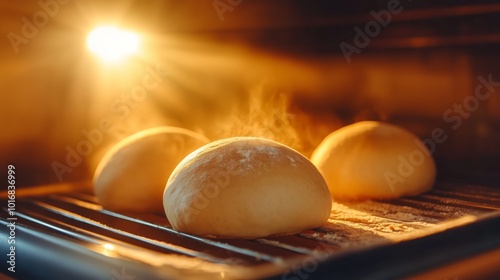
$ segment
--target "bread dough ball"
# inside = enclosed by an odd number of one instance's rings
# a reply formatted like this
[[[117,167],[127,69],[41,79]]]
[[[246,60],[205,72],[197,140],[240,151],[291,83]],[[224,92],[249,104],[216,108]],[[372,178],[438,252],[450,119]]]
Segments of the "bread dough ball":
[[[205,137],[194,132],[180,128],[167,126],[148,129],[125,138],[108,151],[98,165],[94,178],[94,191],[99,203],[105,208],[112,210],[140,212],[163,212],[162,196],[167,180],[177,164],[187,155],[191,152],[209,142]]]
[[[169,179],[164,194],[164,206],[166,215],[174,229],[196,235],[237,238],[257,238],[270,235],[289,234],[322,226],[330,216],[332,200],[325,182],[321,175],[311,162],[295,150],[274,141],[253,137],[235,137],[220,140],[209,144],[197,150],[184,159],[176,168]]]
[[[430,190],[434,183],[436,175],[436,168],[435,163],[430,153],[416,135],[400,127],[391,124],[373,121],[364,121],[343,127],[327,136],[312,154],[311,159],[326,180],[333,199],[355,200],[372,199],[391,199],[409,195],[416,195]]]

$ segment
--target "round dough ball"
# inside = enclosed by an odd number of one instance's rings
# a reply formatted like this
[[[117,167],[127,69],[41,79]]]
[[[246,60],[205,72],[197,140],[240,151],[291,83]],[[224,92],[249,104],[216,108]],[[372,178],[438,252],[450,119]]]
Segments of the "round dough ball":
[[[164,206],[166,215],[174,229],[198,235],[237,238],[256,238],[272,235],[296,233],[306,229],[316,228],[325,224],[330,215],[332,200],[325,182],[321,175],[311,162],[295,150],[274,141],[255,137],[234,137],[213,142],[193,152],[176,167],[168,181],[164,196]]]
[[[139,132],[124,139],[107,152],[97,167],[94,179],[94,191],[99,203],[105,208],[112,210],[140,212],[162,212],[163,208],[162,197],[166,182],[177,164],[189,153],[209,142],[205,137],[194,132],[180,128],[167,126],[149,129]]]
[[[416,135],[400,127],[391,124],[373,121],[364,121],[343,127],[327,136],[312,154],[311,159],[325,179],[333,198],[347,200],[380,199],[391,199],[409,195],[416,195],[430,190],[434,183],[436,175],[436,168],[435,163],[430,153]]]

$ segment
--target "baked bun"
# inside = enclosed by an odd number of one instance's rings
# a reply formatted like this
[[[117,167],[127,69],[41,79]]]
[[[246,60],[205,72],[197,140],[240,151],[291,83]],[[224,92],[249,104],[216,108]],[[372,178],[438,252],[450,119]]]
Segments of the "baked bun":
[[[272,235],[290,234],[322,226],[329,218],[332,201],[325,182],[321,175],[311,162],[295,150],[274,141],[253,137],[236,137],[219,140],[206,145],[187,156],[175,169],[169,179],[164,194],[164,206],[166,215],[174,229],[193,234],[207,236],[239,238],[256,238]]]
[[[412,133],[400,127],[390,124],[373,121],[364,121],[343,127],[327,136],[312,154],[311,159],[326,180],[333,199],[355,200],[372,199],[391,199],[409,195],[416,195],[430,190],[434,183],[436,175],[436,168],[435,163],[430,153],[417,137]]]
[[[108,151],[98,165],[94,178],[94,191],[99,203],[105,208],[112,210],[140,212],[163,212],[162,195],[168,178],[175,167],[186,155],[209,142],[205,137],[194,132],[181,128],[164,126],[145,130],[125,138]]]

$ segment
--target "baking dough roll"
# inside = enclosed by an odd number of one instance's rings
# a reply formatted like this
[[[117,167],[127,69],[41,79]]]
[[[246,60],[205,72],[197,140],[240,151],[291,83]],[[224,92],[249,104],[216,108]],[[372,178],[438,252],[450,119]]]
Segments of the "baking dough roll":
[[[140,212],[163,212],[162,195],[168,178],[175,167],[186,155],[209,142],[205,137],[189,130],[175,127],[164,126],[145,130],[125,138],[108,151],[98,165],[94,178],[94,191],[99,203],[105,208],[112,210]]]
[[[267,139],[252,137],[234,137],[213,142],[193,152],[176,167],[168,181],[164,196],[164,206],[166,215],[174,229],[192,234],[208,236],[240,238],[257,238],[271,235],[288,234],[322,226],[327,220],[330,214],[332,201],[325,182],[320,173],[309,160],[291,148]]]
[[[373,121],[364,121],[343,127],[327,136],[312,154],[311,159],[324,177],[334,199],[354,200],[373,199],[391,199],[409,195],[416,195],[430,190],[434,183],[436,175],[436,168],[435,163],[430,153],[417,137],[412,133],[400,127],[391,124]]]

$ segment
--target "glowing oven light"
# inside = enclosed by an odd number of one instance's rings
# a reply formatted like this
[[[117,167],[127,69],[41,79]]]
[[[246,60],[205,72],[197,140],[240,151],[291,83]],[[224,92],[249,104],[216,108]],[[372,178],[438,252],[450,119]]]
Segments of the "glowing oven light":
[[[95,29],[89,33],[87,40],[88,49],[106,62],[117,62],[131,55],[138,53],[139,49],[140,38],[137,34],[117,28],[113,26],[103,26]]]
[[[108,250],[113,250],[116,248],[111,244],[106,243],[106,244],[103,245],[104,248]]]
[[[111,244],[107,243],[102,245],[103,249],[101,252],[106,256],[113,256],[115,254],[114,249],[115,251],[115,247]]]

